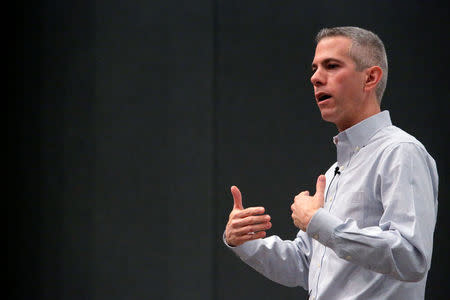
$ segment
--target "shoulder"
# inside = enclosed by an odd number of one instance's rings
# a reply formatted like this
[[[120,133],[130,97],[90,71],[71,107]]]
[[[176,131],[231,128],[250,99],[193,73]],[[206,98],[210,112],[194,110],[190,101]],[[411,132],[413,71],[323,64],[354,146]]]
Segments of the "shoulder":
[[[377,133],[379,152],[380,155],[379,160],[382,165],[388,164],[390,165],[403,164],[407,162],[411,164],[420,162],[432,168],[436,168],[436,164],[434,160],[428,152],[423,144],[412,135],[395,126],[389,126],[384,128]]]
[[[378,144],[377,146],[384,150],[385,154],[393,151],[396,152],[418,152],[429,155],[424,145],[412,135],[399,128],[395,126],[391,125],[384,128],[375,134],[374,139],[375,143]]]

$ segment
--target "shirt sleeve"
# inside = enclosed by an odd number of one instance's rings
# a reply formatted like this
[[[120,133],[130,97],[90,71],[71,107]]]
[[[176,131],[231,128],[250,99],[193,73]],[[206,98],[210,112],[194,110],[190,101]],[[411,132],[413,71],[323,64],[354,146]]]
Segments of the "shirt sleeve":
[[[341,258],[373,271],[384,274],[388,274],[399,280],[415,282],[421,280],[427,273],[431,263],[433,236],[437,213],[437,201],[438,179],[435,163],[425,150],[418,145],[411,143],[401,143],[382,156],[378,168],[379,192],[384,211],[377,226],[359,228],[356,222],[352,219],[342,220],[321,207],[312,218],[307,229],[307,233],[322,244],[330,248]]]
[[[300,231],[294,241],[280,239],[278,236],[272,236],[262,239],[253,240],[236,247],[232,247],[227,244],[224,235],[223,240],[226,246],[232,250],[240,259],[257,271],[269,279],[283,285],[291,287],[300,286],[308,291],[308,279],[309,265],[312,253],[312,239],[304,232]]]

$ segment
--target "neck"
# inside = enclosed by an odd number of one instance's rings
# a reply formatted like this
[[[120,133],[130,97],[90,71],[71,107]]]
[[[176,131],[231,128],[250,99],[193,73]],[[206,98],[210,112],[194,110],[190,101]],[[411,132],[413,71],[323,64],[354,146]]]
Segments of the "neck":
[[[360,106],[360,109],[354,111],[353,114],[354,118],[350,120],[341,124],[336,124],[338,131],[341,132],[349,128],[370,117],[380,112],[381,111],[380,106],[378,102],[375,97],[370,98],[372,99],[367,99],[366,103],[365,104]]]

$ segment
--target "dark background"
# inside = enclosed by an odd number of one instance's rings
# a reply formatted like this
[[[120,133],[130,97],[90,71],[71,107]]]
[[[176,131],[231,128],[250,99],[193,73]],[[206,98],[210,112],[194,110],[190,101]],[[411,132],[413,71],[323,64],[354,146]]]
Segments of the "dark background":
[[[449,210],[448,100],[449,48],[448,4],[444,1],[251,1],[220,0],[168,1],[68,0],[23,2],[16,3],[16,35],[6,62],[15,57],[10,88],[15,89],[15,99],[8,100],[8,191],[4,197],[8,205],[8,286],[15,299],[305,299],[306,293],[300,288],[287,288],[271,282],[249,268],[223,246],[222,235],[233,202],[228,187],[238,185],[243,193],[245,206],[264,205],[273,218],[272,232],[288,240],[297,232],[290,219],[290,205],[295,194],[304,189],[314,191],[315,179],[335,161],[335,148],[330,138],[337,133],[334,125],[323,122],[316,107],[309,78],[314,49],[313,39],[318,29],[328,26],[354,25],[373,30],[384,40],[389,60],[389,81],[381,108],[390,110],[393,123],[420,139],[436,161],[440,177],[439,215],[436,229],[432,268],[429,273],[426,299],[444,299],[448,296]]]

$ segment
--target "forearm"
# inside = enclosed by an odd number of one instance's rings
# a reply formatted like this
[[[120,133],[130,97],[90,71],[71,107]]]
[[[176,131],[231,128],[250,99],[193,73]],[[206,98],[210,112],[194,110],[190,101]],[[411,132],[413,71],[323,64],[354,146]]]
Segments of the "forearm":
[[[380,273],[389,275],[401,281],[418,281],[422,279],[428,271],[431,259],[432,242],[430,243],[417,238],[414,234],[406,234],[403,236],[401,232],[393,228],[383,228],[378,226],[362,228],[358,228],[357,223],[350,219],[343,221],[321,208],[312,219],[308,227],[307,232],[315,239],[324,245],[330,248],[341,258],[370,270]],[[429,225],[421,224],[422,227],[427,226],[434,228],[434,222],[431,217]]]
[[[292,287],[297,286],[301,286],[306,289],[308,288],[308,276],[310,251],[311,247],[309,240],[305,241],[299,237],[292,241],[281,240],[278,236],[270,236],[270,237],[247,242],[237,247],[228,247],[247,264],[260,273],[271,280],[286,286]],[[225,238],[224,243],[226,244]]]

